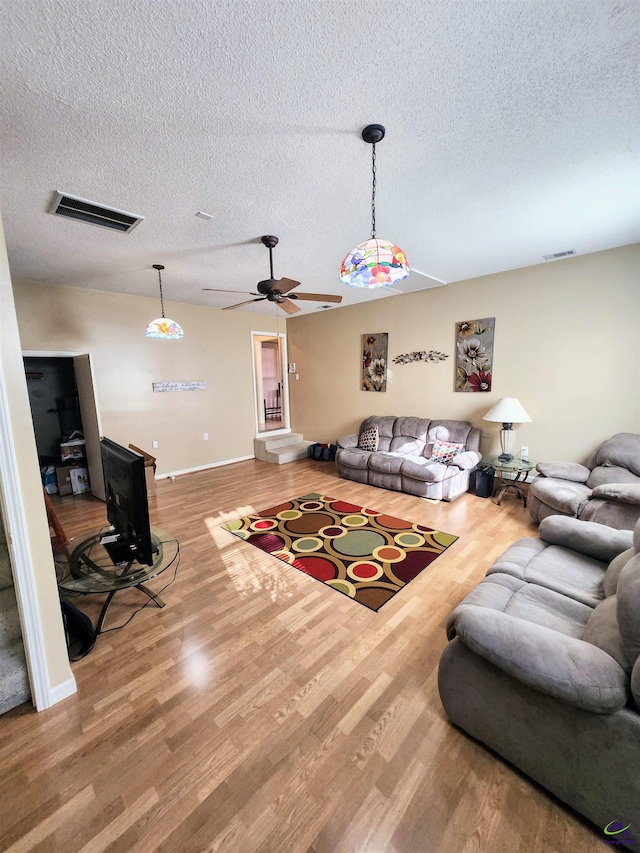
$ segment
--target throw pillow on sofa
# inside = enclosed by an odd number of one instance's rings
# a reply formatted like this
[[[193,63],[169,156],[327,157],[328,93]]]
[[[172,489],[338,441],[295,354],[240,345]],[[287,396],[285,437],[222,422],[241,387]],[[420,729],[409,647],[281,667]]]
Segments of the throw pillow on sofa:
[[[367,451],[375,452],[378,448],[379,438],[378,427],[374,426],[361,432],[358,438],[357,448]]]
[[[431,460],[446,464],[451,462],[457,454],[461,453],[465,449],[465,445],[460,443],[446,442],[435,440],[433,446],[431,457]]]

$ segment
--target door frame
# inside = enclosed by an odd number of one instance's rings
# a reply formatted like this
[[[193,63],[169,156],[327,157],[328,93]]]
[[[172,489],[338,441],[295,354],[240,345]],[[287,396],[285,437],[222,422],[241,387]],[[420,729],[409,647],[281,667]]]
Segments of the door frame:
[[[250,335],[252,367],[252,378],[255,430],[256,437],[260,437],[284,434],[290,432],[289,395],[287,365],[287,342],[286,333],[251,330]],[[259,338],[277,339],[280,345],[282,380],[281,402],[282,406],[283,427],[275,430],[260,430],[260,418],[259,403],[257,395],[257,367],[255,355],[255,344]]]
[[[102,426],[99,407],[96,395],[96,390],[95,372],[93,366],[93,361],[91,353],[86,351],[55,351],[33,350],[23,350],[21,358],[70,358],[74,360],[74,371],[75,369],[75,359],[83,356],[87,356],[91,383],[91,391],[89,395],[85,395],[83,400],[88,406],[94,410],[99,437],[103,436]],[[100,459],[100,449],[98,443],[96,446],[91,448],[92,457]],[[104,500],[103,493],[99,493],[95,495],[98,499]],[[82,389],[78,388],[78,396],[80,401]],[[99,486],[98,492],[102,491]]]

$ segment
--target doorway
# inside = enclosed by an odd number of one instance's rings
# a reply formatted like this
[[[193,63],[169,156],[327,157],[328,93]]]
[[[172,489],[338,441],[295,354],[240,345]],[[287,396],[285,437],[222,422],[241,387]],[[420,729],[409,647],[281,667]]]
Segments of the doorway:
[[[105,500],[100,449],[101,428],[94,387],[90,354],[31,352],[23,352],[23,358],[37,449],[41,469],[49,470],[50,483],[58,484],[58,468],[64,467],[60,446],[62,442],[84,440],[84,444],[70,446],[82,449],[82,461],[73,461],[70,467],[80,467],[84,464],[88,472],[88,478],[73,478],[79,483],[88,480],[92,494],[100,499]]]
[[[285,365],[285,336],[281,334],[274,335],[269,333],[251,332],[254,375],[254,387],[256,423],[256,434],[278,431],[289,430],[288,398]]]

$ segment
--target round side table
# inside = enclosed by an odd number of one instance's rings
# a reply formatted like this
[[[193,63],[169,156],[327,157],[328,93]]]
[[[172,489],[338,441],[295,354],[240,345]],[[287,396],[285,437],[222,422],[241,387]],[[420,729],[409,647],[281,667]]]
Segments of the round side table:
[[[537,462],[530,460],[525,460],[519,457],[513,457],[509,460],[503,460],[498,456],[492,456],[483,459],[483,462],[492,466],[499,473],[499,481],[495,488],[494,493],[497,505],[500,506],[503,497],[507,491],[511,490],[515,492],[518,498],[522,499],[524,508],[527,504],[526,493],[522,488],[522,486],[529,472],[535,468]],[[506,472],[514,476],[507,480],[503,477]]]

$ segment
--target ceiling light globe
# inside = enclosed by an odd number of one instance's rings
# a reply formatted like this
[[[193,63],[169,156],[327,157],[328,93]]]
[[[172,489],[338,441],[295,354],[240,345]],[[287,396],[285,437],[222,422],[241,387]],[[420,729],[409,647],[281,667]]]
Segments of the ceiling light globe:
[[[402,249],[388,240],[373,238],[358,245],[347,254],[342,263],[340,273],[340,282],[352,287],[373,289],[391,285],[408,277],[411,272],[407,259]]]
[[[146,332],[146,336],[151,338],[174,339],[180,339],[184,337],[184,333],[181,327],[174,321],[168,318],[160,317],[151,322],[147,327]]]

